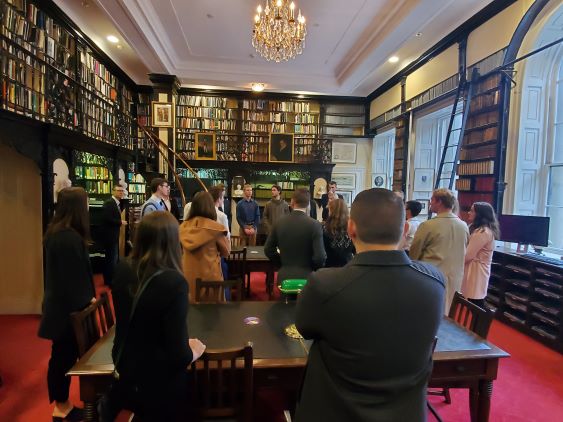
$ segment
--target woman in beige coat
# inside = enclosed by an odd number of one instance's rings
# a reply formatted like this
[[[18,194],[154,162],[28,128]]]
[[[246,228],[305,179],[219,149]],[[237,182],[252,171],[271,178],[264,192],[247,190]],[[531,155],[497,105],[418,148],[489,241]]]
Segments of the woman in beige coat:
[[[189,298],[192,303],[195,299],[195,282],[197,278],[214,281],[223,280],[220,257],[228,257],[230,250],[230,244],[227,236],[228,232],[222,224],[216,222],[216,209],[211,195],[207,192],[199,192],[193,198],[188,218],[180,227],[180,239],[183,249],[183,271],[189,285]]]

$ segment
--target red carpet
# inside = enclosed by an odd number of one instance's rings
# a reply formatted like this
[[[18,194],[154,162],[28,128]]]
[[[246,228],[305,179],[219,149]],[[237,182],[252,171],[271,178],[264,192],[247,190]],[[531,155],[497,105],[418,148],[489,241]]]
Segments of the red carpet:
[[[498,378],[494,385],[490,420],[496,422],[554,422],[563,420],[563,356],[549,349],[506,326],[494,321],[489,340],[510,353],[512,357],[501,361]],[[46,383],[46,370],[50,352],[50,342],[36,337],[39,316],[0,316],[0,373],[4,384],[0,389],[0,422],[47,422],[51,420],[51,408],[48,402]],[[467,392],[462,390],[452,390],[452,405],[445,405],[440,397],[431,397],[432,402],[445,421],[458,422],[469,421]],[[260,421],[283,421],[282,413],[283,405],[274,391],[258,392],[257,404]],[[263,275],[255,274],[252,283],[252,300],[266,300]],[[78,383],[73,380],[71,391],[71,401],[79,404]],[[127,422],[127,416],[122,414],[118,422]],[[434,421],[430,415],[429,421]]]

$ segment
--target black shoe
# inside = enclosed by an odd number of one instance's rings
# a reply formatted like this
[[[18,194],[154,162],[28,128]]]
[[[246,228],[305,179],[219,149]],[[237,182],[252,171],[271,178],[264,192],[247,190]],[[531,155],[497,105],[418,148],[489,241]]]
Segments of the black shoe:
[[[84,412],[82,408],[73,407],[73,409],[64,417],[53,416],[52,419],[53,422],[79,422],[84,420]]]

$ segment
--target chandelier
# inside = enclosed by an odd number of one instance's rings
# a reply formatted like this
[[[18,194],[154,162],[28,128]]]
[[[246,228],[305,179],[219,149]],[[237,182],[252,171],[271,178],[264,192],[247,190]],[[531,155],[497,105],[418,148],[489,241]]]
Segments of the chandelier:
[[[286,0],[266,0],[266,5],[264,9],[259,4],[254,20],[254,25],[252,43],[258,53],[268,61],[272,60],[276,62],[286,61],[293,58],[297,55],[302,53],[306,34],[305,18],[299,9],[297,18],[295,18],[295,4]]]

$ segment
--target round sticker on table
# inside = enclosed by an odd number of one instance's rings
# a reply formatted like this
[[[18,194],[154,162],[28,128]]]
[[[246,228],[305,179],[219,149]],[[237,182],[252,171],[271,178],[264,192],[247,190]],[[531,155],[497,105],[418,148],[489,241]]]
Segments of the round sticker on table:
[[[243,320],[246,325],[257,325],[260,323],[260,319],[257,317],[247,317]]]

